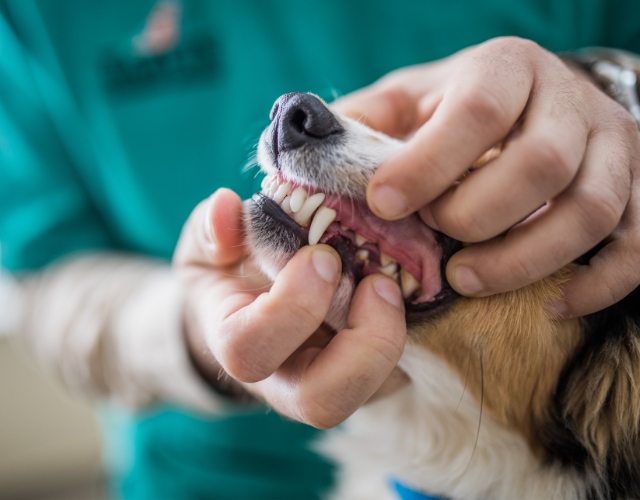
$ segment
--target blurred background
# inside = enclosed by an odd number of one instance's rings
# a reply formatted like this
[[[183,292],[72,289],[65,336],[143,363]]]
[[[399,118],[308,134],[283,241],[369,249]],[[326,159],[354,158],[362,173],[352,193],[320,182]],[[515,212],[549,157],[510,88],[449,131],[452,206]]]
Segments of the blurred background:
[[[62,388],[41,372],[12,339],[0,336],[0,499],[79,500],[104,500],[104,481],[101,464],[101,447],[96,418],[92,410],[86,403],[72,397]]]

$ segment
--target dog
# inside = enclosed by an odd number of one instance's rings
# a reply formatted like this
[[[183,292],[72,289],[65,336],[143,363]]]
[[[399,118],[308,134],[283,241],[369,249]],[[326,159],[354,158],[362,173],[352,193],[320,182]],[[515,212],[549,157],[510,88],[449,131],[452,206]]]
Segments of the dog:
[[[461,298],[446,282],[444,271],[448,259],[463,244],[425,226],[415,214],[398,221],[379,220],[366,206],[366,185],[377,168],[404,144],[335,112],[323,101],[311,94],[293,93],[282,96],[273,106],[270,125],[260,136],[256,161],[267,175],[258,194],[245,203],[246,229],[250,248],[266,275],[273,279],[298,249],[307,244],[326,243],[336,249],[342,259],[342,275],[326,322],[337,331],[345,326],[351,297],[359,281],[368,274],[382,273],[399,281],[406,306],[407,344],[399,364],[412,383],[391,395],[366,405],[321,441],[319,448],[339,465],[336,499],[393,499],[400,490],[457,500],[594,499],[640,499],[640,287],[616,305],[585,318],[564,320],[549,312],[548,303],[562,298],[561,285],[571,278],[575,265],[587,263],[597,248],[571,265],[538,282],[518,290],[485,298]]]

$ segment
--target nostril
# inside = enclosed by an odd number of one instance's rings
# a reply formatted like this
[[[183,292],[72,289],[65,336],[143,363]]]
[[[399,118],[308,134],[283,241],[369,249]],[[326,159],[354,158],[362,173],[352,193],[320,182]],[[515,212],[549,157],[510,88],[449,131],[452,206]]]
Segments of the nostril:
[[[296,131],[301,134],[305,133],[309,133],[309,131],[305,130],[305,123],[307,119],[307,114],[301,109],[296,109],[291,116],[289,122],[290,126]]]
[[[272,136],[278,141],[273,145],[275,151],[293,150],[307,144],[315,143],[344,130],[334,115],[320,99],[310,94],[294,93],[284,95],[277,101],[272,110],[272,127],[277,128],[277,133]]]

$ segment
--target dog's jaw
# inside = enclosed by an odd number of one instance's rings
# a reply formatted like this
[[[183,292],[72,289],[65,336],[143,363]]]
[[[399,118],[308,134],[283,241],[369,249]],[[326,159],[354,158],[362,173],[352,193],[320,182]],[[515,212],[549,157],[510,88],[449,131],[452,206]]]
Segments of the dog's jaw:
[[[275,120],[263,133],[258,146],[257,161],[267,174],[262,191],[246,204],[246,213],[249,245],[265,273],[273,280],[295,252],[311,240],[333,246],[342,257],[343,273],[327,322],[337,330],[345,326],[350,299],[359,281],[366,275],[381,272],[397,280],[405,296],[408,319],[437,311],[456,297],[444,278],[443,263],[457,247],[422,223],[416,214],[399,221],[390,222],[377,218],[368,208],[365,201],[366,187],[376,169],[403,146],[401,142],[372,130],[358,122],[330,112],[335,122],[332,133],[320,140],[291,149],[277,149],[277,137],[273,129],[283,126]],[[297,191],[302,193],[302,199],[321,198],[321,206],[314,205],[310,217],[299,217],[306,209],[292,210]],[[323,224],[316,222],[321,209],[326,219]]]

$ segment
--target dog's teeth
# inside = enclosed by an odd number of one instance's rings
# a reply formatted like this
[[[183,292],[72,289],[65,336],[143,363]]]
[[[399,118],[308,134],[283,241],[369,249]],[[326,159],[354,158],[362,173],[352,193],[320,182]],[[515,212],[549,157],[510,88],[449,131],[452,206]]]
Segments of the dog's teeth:
[[[274,196],[274,201],[278,202],[276,203],[281,203],[288,194],[290,193],[291,185],[289,182],[285,182],[287,183],[282,184],[278,187],[276,192]]]
[[[285,213],[289,214],[293,212],[292,211],[290,205],[291,196],[286,196],[282,202],[281,204],[281,208],[283,209]]]
[[[267,185],[271,180],[269,176],[265,176],[262,181],[261,184],[261,189],[264,190]]]
[[[340,224],[340,226],[341,230],[345,231],[349,231],[350,229],[350,228],[343,224]]]
[[[355,240],[356,246],[361,246],[365,243],[369,241],[361,235],[357,233],[355,235]]]
[[[267,189],[267,193],[270,198],[273,198],[278,189],[278,183],[276,179],[274,178],[270,184]]]
[[[396,263],[395,259],[392,258],[383,252],[381,252],[380,255],[380,260],[381,266],[385,267],[392,263]]]
[[[400,283],[400,280],[399,273],[397,272],[393,274],[392,279],[393,279],[397,282]]]
[[[329,226],[337,217],[337,212],[331,208],[320,206],[317,211],[311,223],[308,240],[310,245],[314,245],[317,244],[324,233]]]
[[[307,191],[301,187],[297,187],[291,195],[291,208],[294,213],[297,213],[302,207],[308,196]]]
[[[294,217],[295,221],[304,226],[308,225],[310,221],[314,211],[320,206],[325,197],[325,193],[317,193],[306,199],[306,200],[300,209],[296,212]],[[293,194],[292,199],[291,205],[293,205]]]
[[[389,277],[393,277],[397,272],[398,268],[397,263],[393,262],[392,262],[384,266],[379,268],[379,272]]]
[[[402,293],[404,298],[407,299],[418,290],[420,289],[420,284],[413,275],[408,272],[403,268],[400,272],[400,277]]]
[[[356,257],[366,263],[369,261],[369,251],[365,249],[361,249],[356,252]]]

